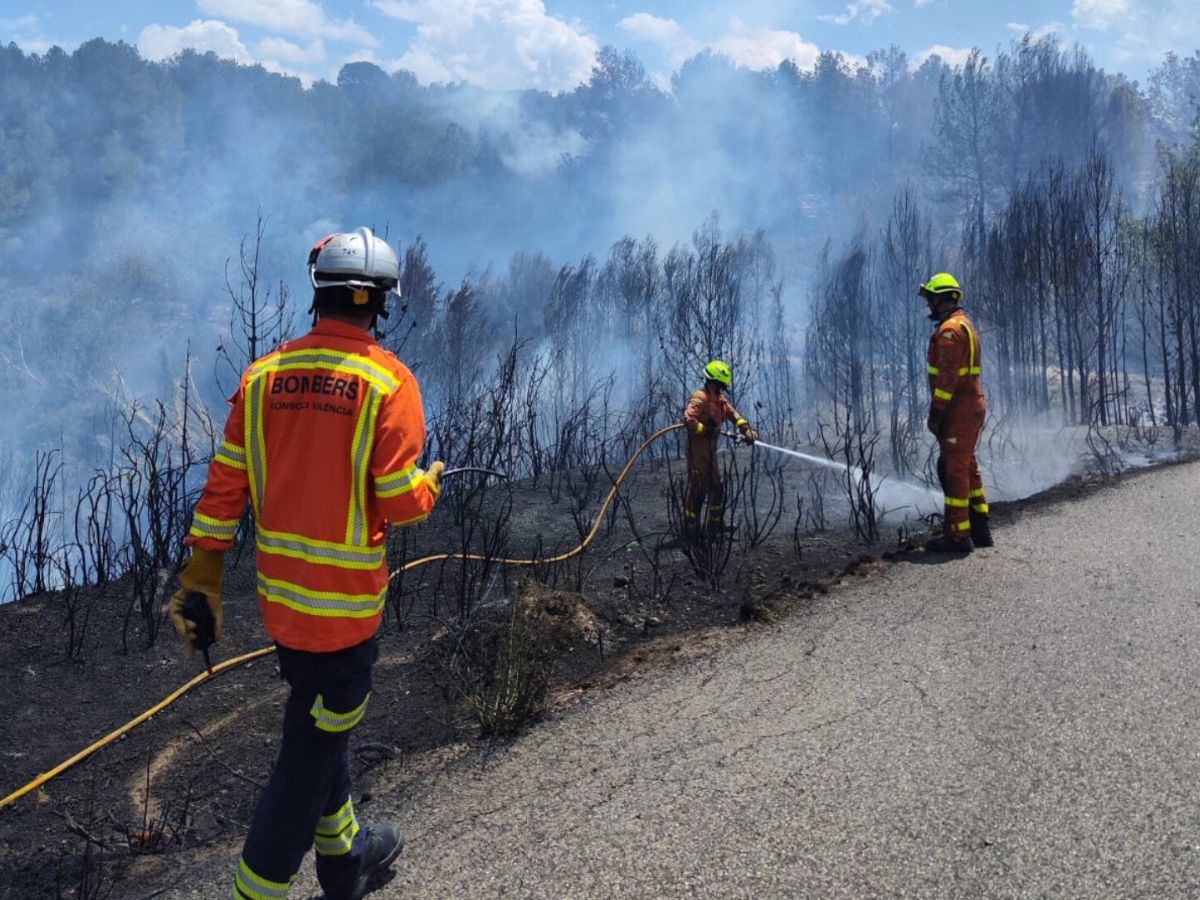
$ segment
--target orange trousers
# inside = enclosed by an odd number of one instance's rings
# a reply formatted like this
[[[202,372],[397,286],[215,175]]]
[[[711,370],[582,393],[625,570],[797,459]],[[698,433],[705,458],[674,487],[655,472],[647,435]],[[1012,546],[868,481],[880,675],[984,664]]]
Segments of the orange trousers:
[[[699,514],[704,502],[708,502],[708,524],[713,525],[723,524],[723,509],[724,491],[717,454],[717,439],[700,436],[689,436],[686,447],[688,479],[684,503],[684,518],[683,525],[685,534],[694,534],[699,532]]]
[[[990,514],[976,455],[976,448],[985,418],[985,408],[980,404],[965,408],[951,407],[938,438],[940,454],[937,465],[938,476],[944,495],[944,534],[955,539],[962,539],[970,536],[972,513],[977,516]]]

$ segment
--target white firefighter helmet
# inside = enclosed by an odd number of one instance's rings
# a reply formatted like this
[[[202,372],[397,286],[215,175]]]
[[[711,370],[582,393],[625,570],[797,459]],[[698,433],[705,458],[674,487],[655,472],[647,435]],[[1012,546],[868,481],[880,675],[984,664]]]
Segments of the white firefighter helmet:
[[[360,227],[354,231],[329,235],[316,244],[310,253],[308,264],[313,289],[332,287],[346,287],[356,291],[375,289],[396,292],[399,276],[399,264],[397,256],[387,242],[374,235],[370,228]]]

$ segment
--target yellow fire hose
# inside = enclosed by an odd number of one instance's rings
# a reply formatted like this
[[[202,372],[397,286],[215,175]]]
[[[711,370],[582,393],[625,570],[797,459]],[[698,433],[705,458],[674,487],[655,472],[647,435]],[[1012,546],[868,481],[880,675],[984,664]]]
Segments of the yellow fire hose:
[[[110,744],[166,708],[187,692],[223,672],[275,652],[275,646],[269,646],[226,660],[199,674],[152,707],[42,775],[0,800],[0,810],[48,782],[99,750]],[[601,507],[590,530],[579,545],[569,551],[550,557],[531,559],[496,558],[466,553],[445,553],[426,556],[407,562],[391,575],[389,581],[402,573],[431,563],[448,560],[473,561],[484,561],[517,566],[536,566],[562,562],[582,553],[597,535],[619,488],[642,453],[654,442],[667,434],[684,426],[678,423],[660,429],[644,441],[630,458],[614,482]]]

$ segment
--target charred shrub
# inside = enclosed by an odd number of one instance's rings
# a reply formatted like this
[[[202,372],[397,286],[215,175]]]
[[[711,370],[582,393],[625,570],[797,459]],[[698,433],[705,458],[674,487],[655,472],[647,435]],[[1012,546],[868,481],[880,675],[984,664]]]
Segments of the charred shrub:
[[[513,733],[542,714],[554,665],[579,642],[596,640],[598,625],[578,594],[553,590],[530,581],[521,584],[510,602],[480,607],[464,625],[450,627],[434,643],[428,657],[436,678],[485,734],[505,735]]]

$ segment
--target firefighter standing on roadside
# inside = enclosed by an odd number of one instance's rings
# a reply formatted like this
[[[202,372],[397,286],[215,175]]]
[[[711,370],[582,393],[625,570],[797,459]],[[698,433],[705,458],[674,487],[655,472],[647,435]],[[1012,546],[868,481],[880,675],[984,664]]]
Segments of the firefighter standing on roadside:
[[[976,446],[985,420],[986,402],[981,380],[981,350],[977,331],[959,304],[964,295],[956,279],[948,273],[939,273],[920,286],[919,294],[928,304],[929,318],[937,324],[929,342],[928,361],[931,403],[926,425],[939,444],[938,476],[944,493],[944,526],[942,535],[929,541],[924,548],[931,552],[968,553],[976,547],[993,547],[988,505],[976,457]]]
[[[706,497],[708,502],[707,526],[711,533],[724,530],[723,509],[724,494],[717,454],[717,444],[723,422],[732,421],[746,442],[752,444],[758,436],[723,394],[732,382],[731,368],[724,362],[715,359],[704,368],[705,385],[691,396],[684,412],[683,419],[688,435],[686,450],[688,477],[684,506],[683,534],[686,539],[700,536],[699,514]]]
[[[399,279],[398,259],[387,243],[366,228],[325,238],[309,254],[309,274],[314,290],[314,327],[307,335],[254,362],[243,375],[187,539],[193,550],[170,604],[171,619],[192,654],[198,625],[183,612],[188,592],[203,593],[220,638],[222,562],[248,502],[255,513],[258,601],[266,630],[276,643],[280,670],[291,689],[285,708],[280,753],[253,819],[234,878],[234,899],[284,898],[310,845],[316,852],[316,874],[328,900],[357,900],[398,855],[403,843],[393,827],[361,828],[352,805],[348,736],[366,712],[388,579],[385,543],[387,527],[411,524],[427,518],[440,494],[441,461],[423,471],[416,466],[426,440],[420,389],[409,370],[368,334]]]

